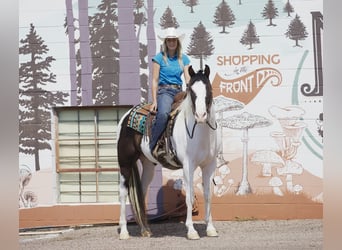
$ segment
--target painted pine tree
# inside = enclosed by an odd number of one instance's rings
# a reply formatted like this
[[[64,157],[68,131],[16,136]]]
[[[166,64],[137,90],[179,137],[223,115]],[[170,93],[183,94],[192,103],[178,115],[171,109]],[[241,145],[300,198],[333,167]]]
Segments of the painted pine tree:
[[[147,20],[146,16],[144,11],[142,11],[144,7],[144,0],[135,0],[134,5],[134,12],[133,10],[135,29],[136,27],[137,33],[137,37],[139,41],[139,45],[140,73],[141,96],[141,102],[144,103],[148,102],[148,92],[149,88],[148,81],[148,74],[147,76],[146,71],[148,68],[147,58],[148,54],[147,49],[147,44],[143,44],[140,40],[140,36],[141,32],[143,26],[146,26]]]
[[[147,49],[148,49],[147,45],[140,42],[139,43],[139,49],[140,67],[141,71],[140,74],[141,94],[141,102],[143,103],[147,103],[148,101],[149,89],[148,80],[148,76],[146,73],[148,69],[148,53]]]
[[[66,7],[66,18],[64,26],[66,29],[66,33],[68,37],[69,41],[69,58],[70,90],[70,106],[74,106],[78,105],[77,98],[78,100],[77,93],[77,67],[76,54],[76,50],[75,46],[77,42],[75,38],[75,31],[76,29],[75,24],[75,20],[73,12],[72,0],[67,0],[65,1]]]
[[[144,0],[135,0],[134,3],[134,24],[140,26],[144,24],[146,24],[147,19],[146,18],[144,12],[139,11],[144,7]]]
[[[154,13],[155,15],[154,8],[154,0],[147,0],[147,11],[146,9],[147,17],[147,23],[146,36],[148,41],[149,41],[147,45],[148,58],[148,62],[151,62],[156,52],[156,39],[155,32]],[[153,72],[152,67],[149,67],[148,76],[152,76]],[[149,86],[152,86],[152,77],[150,77],[148,79]],[[148,100],[152,99],[151,95],[151,91],[148,91]]]
[[[288,28],[286,33],[285,34],[288,38],[295,41],[295,47],[300,47],[299,43],[297,42],[300,40],[305,40],[305,39],[308,35],[308,31],[307,33],[306,28],[302,21],[301,21],[299,16],[296,14],[295,18],[291,21]]]
[[[97,6],[97,11],[90,19],[90,33],[91,39],[90,44],[93,60],[92,68],[93,80],[93,98],[96,105],[113,105],[118,104],[118,98],[119,75],[116,73],[119,72],[119,55],[118,32],[116,27],[118,19],[117,10],[117,5],[116,1],[101,0],[103,1]]]
[[[92,94],[93,90],[92,83],[92,61],[90,45],[89,17],[88,14],[88,0],[78,0],[79,31],[80,37],[80,46],[79,53],[80,51],[81,69],[81,82],[82,90],[81,88],[82,98],[82,105],[93,105],[93,98]]]
[[[200,59],[200,69],[203,69],[203,60],[207,58],[211,55],[212,55],[214,50],[213,39],[210,33],[206,31],[206,29],[204,25],[200,22],[197,27],[195,27],[190,39],[190,44],[188,45],[186,53],[191,56],[197,59]]]
[[[139,67],[139,37],[137,36],[136,29],[134,22],[134,0],[117,0],[118,16],[118,29],[120,50],[119,57],[120,68],[119,75],[119,103],[122,105],[133,105],[141,103],[141,89]]]
[[[194,13],[194,11],[193,7],[197,5],[198,5],[198,0],[182,0],[183,3],[188,7],[190,7],[190,13]]]
[[[216,10],[214,15],[214,19],[213,23],[220,27],[222,27],[222,31],[219,33],[229,33],[227,32],[226,32],[226,28],[235,23],[234,21],[236,20],[234,15],[233,12],[230,7],[226,2],[227,1],[223,0],[222,1],[216,8]]]
[[[23,58],[20,63],[19,72],[19,152],[34,156],[35,162],[35,170],[40,171],[39,150],[51,150],[50,142],[51,138],[51,107],[56,106],[62,106],[67,100],[68,94],[58,91],[51,91],[47,90],[52,84],[56,84],[56,75],[50,72],[51,64],[55,59],[51,56],[46,55],[49,50],[43,39],[38,35],[33,24],[30,24],[30,29],[25,38],[20,40],[19,55]],[[29,61],[24,61],[25,58]]]
[[[73,4],[71,0],[66,0],[66,9],[67,13],[64,25],[66,29],[66,34],[69,39],[69,61],[71,93],[70,100],[71,106],[78,106],[82,105],[92,104],[92,97],[89,95],[93,92],[92,85],[92,78],[91,69],[92,61],[90,55],[89,35],[90,36],[89,32],[88,16],[87,1],[81,2],[82,6],[78,6],[79,18],[74,18],[73,9]],[[81,11],[82,9],[86,9],[86,11]],[[82,32],[80,28],[82,25]]]
[[[244,45],[249,45],[249,49],[250,49],[254,48],[251,46],[255,43],[260,43],[259,36],[257,35],[255,26],[252,22],[251,19],[250,21],[241,39],[240,38],[240,43]]]
[[[294,8],[293,7],[289,1],[290,0],[288,0],[283,9],[284,12],[288,14],[288,18],[289,17],[292,15],[290,14],[294,12]]]
[[[178,28],[179,26],[178,22],[176,18],[173,13],[173,12],[169,6],[168,6],[164,12],[160,19],[160,23],[159,24],[163,30],[164,29],[171,27]]]
[[[275,6],[273,1],[272,0],[268,0],[268,2],[265,6],[261,14],[264,19],[268,19],[269,21],[268,27],[269,26],[277,26],[271,21],[274,19],[278,16],[278,10]]]

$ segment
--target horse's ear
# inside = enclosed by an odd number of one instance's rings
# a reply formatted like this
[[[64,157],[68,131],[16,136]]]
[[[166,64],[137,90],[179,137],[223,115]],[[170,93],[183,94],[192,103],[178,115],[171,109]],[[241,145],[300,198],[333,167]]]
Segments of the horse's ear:
[[[188,69],[188,71],[191,78],[193,75],[195,75],[195,73],[192,67],[192,65],[190,65]]]
[[[207,65],[205,65],[205,67],[204,74],[205,74],[207,78],[209,78],[210,70],[209,66]]]

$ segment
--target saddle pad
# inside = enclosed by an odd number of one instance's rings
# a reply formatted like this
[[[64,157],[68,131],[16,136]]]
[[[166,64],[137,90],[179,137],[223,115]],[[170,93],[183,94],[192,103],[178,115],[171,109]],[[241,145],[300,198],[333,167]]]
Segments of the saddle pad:
[[[142,134],[146,133],[145,132],[147,116],[149,113],[149,106],[152,104],[139,104],[133,108],[129,115],[128,120],[127,126]]]

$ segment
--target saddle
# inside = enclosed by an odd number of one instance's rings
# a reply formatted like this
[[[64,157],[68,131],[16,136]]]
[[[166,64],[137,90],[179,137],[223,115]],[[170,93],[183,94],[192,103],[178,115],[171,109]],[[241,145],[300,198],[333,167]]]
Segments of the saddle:
[[[175,119],[178,113],[178,109],[177,109],[185,97],[187,93],[183,91],[177,94],[174,99],[169,117],[166,128],[161,136],[158,141],[154,150],[154,156],[163,167],[173,170],[177,170],[183,167],[182,164],[177,157],[177,155],[172,145],[170,138],[172,137],[172,133]],[[155,118],[155,114],[151,113],[150,110],[151,103],[145,103],[137,105],[133,108],[129,115],[128,120],[127,126],[143,135],[147,136],[151,139],[151,129],[150,129]]]

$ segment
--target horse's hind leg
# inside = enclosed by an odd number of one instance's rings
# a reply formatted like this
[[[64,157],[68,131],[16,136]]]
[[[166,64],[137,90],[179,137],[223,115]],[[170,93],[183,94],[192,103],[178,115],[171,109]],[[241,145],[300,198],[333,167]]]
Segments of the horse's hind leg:
[[[147,203],[146,199],[147,195],[149,186],[154,176],[155,164],[148,160],[146,157],[142,156],[141,155],[140,160],[142,167],[141,182],[143,195],[145,202],[146,205]],[[142,236],[149,237],[151,236],[151,231],[149,227],[147,226],[142,228],[141,231]]]
[[[128,193],[127,189],[124,184],[125,180],[126,179],[122,176],[124,175],[120,175],[120,217],[119,226],[120,224],[120,239],[127,239],[129,238],[129,234],[127,229],[126,210],[126,201]]]
[[[205,204],[205,221],[207,225],[207,229],[206,230],[207,236],[213,237],[217,237],[219,235],[218,234],[214,226],[212,221],[211,208],[211,184],[216,164],[214,162],[213,164],[202,168],[202,176],[203,188]]]
[[[155,164],[148,160],[146,157],[142,156],[140,159],[142,166],[142,174],[141,179],[142,187],[144,198],[146,198],[148,190],[148,188],[154,176],[155,170]]]
[[[120,220],[120,229],[121,227],[120,235],[120,239],[126,239],[130,237],[127,230],[126,213],[125,215],[126,204],[126,200],[127,196],[129,196],[132,208],[134,212],[135,216],[136,222],[141,228],[141,235],[145,237],[150,237],[151,233],[146,219],[145,202],[141,183],[140,176],[137,164],[137,162],[134,162],[127,165],[132,166],[128,174],[127,172],[127,168],[121,168],[120,185],[120,201],[121,205]],[[127,178],[128,182],[125,183]]]

